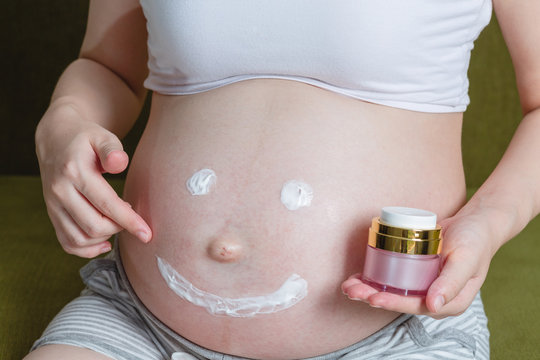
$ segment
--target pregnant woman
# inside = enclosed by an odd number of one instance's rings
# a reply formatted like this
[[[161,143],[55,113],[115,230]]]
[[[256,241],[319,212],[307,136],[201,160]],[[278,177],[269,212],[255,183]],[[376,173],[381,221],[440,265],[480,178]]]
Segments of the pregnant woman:
[[[68,67],[60,79],[49,108],[37,128],[36,141],[46,203],[60,242],[68,253],[90,258],[114,249],[106,257],[92,261],[80,271],[87,288],[54,319],[26,359],[263,359],[489,358],[489,336],[479,292],[494,252],[539,213],[540,55],[539,4],[502,0],[493,1],[513,58],[525,117],[498,168],[468,203],[460,149],[462,114],[469,102],[467,70],[472,44],[491,17],[491,0],[340,1],[308,0],[247,1],[138,0],[91,0],[87,30],[79,58]],[[425,296],[404,296],[378,291],[360,280],[370,219],[389,204],[430,210],[438,215],[444,232],[441,272]],[[130,165],[122,200],[106,182],[101,173],[121,173],[129,162],[119,140],[131,128],[146,95],[146,88],[153,91],[150,117]],[[119,232],[113,248],[107,239]]]

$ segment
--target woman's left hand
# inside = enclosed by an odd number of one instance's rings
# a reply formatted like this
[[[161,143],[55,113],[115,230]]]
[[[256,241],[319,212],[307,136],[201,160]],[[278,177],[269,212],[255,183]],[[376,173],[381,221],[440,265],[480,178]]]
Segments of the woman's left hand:
[[[441,318],[458,315],[464,312],[469,306],[485,280],[491,260],[497,249],[494,239],[489,227],[484,220],[486,215],[468,211],[464,208],[454,216],[439,222],[443,230],[443,246],[441,254],[441,262],[442,266],[440,274],[430,287],[426,297],[412,296],[403,296],[377,290],[361,281],[361,274],[352,275],[342,285],[342,292],[351,299],[365,302],[374,307],[402,313],[406,313],[428,315],[435,318]]]

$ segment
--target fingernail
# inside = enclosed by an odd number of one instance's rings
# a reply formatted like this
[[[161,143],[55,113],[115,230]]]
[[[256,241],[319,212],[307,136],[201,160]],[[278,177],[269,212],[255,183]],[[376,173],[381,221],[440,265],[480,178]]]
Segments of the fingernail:
[[[150,234],[144,231],[138,231],[136,234],[136,236],[144,242],[146,242],[145,243],[150,241]]]
[[[376,308],[382,308],[382,306],[377,305],[373,304],[369,304],[371,307]]]
[[[444,296],[440,295],[436,297],[434,304],[435,312],[437,312],[441,309],[445,302]]]
[[[366,300],[361,298],[353,297],[351,297],[347,295],[348,299],[354,301],[366,302]]]
[[[108,252],[111,251],[111,245],[107,245],[103,246],[100,250],[100,254],[103,254]]]

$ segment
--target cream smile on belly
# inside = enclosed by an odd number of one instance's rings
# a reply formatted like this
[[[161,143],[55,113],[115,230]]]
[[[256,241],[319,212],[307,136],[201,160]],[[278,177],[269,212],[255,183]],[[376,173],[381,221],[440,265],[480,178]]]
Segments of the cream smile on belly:
[[[160,272],[170,289],[182,298],[195,305],[203,308],[213,315],[224,315],[234,317],[250,317],[262,314],[269,314],[287,309],[302,300],[307,294],[307,282],[298,275],[294,273],[283,283],[279,289],[271,293],[263,295],[250,297],[228,298],[222,297],[199,289],[182,276],[168,263],[163,259],[157,256],[157,261]]]
[[[213,315],[223,315],[235,317],[250,317],[262,314],[268,314],[284,310],[294,305],[303,299],[307,294],[307,282],[297,274],[293,274],[288,277],[278,290],[268,294],[256,296],[233,298],[221,297],[198,288],[181,275],[163,258],[157,256],[157,265],[161,274],[168,286],[175,294],[193,304],[203,308]],[[313,196],[313,191],[310,185],[296,180],[289,180],[283,186],[281,192],[281,201],[288,210],[296,210],[302,207],[310,206]],[[191,195],[199,196],[208,194],[215,185],[217,180],[216,173],[211,169],[205,168],[195,172],[186,182],[186,187]],[[218,240],[209,246],[209,255],[214,259],[221,262],[233,262],[242,260],[243,251],[242,247],[234,242]]]

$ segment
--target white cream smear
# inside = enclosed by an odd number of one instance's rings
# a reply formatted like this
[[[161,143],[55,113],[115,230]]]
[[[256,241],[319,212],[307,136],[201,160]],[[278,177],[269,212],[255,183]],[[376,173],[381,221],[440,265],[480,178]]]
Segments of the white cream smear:
[[[186,182],[186,186],[191,195],[203,195],[208,194],[213,186],[215,185],[217,177],[214,171],[210,169],[202,169],[193,174]]]
[[[283,283],[279,289],[272,293],[260,296],[239,298],[225,298],[199,289],[192,284],[178,273],[174,268],[163,259],[156,255],[159,270],[170,289],[180,297],[188,301],[197,306],[204,307],[211,315],[224,315],[234,317],[251,317],[261,314],[268,314],[284,310],[291,307],[301,301],[307,294],[307,281],[302,278],[297,274],[293,274]]]
[[[313,190],[310,185],[300,181],[296,180],[290,180],[283,185],[281,193],[281,202],[290,210],[296,210],[302,207],[310,206],[313,198]]]

